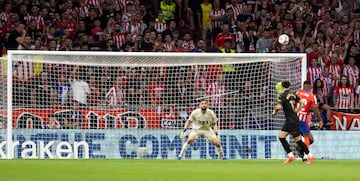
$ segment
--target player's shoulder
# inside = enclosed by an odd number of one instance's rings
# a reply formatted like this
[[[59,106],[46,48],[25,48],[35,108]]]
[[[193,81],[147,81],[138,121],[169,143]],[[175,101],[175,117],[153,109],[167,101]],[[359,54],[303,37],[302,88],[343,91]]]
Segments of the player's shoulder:
[[[197,108],[193,110],[192,113],[195,114],[200,112],[202,110],[199,108]]]
[[[207,109],[207,112],[211,114],[215,114],[213,110],[209,109]]]

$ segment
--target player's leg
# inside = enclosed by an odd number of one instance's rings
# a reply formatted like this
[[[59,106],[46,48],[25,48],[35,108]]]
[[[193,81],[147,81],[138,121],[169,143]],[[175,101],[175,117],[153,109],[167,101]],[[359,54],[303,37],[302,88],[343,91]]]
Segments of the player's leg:
[[[224,153],[221,145],[219,140],[217,138],[213,138],[210,140],[212,143],[216,148],[219,154],[219,158],[222,159],[224,159]]]
[[[309,121],[304,120],[303,122],[301,119],[300,124],[300,128],[301,136],[302,134],[304,138],[304,142],[308,149],[310,146],[310,135],[309,137],[310,131],[310,126],[308,122]]]
[[[179,160],[180,160],[185,152],[190,146],[190,145],[193,141],[197,139],[197,135],[198,136],[196,131],[193,130],[189,135],[187,140],[183,145],[181,150],[177,158]]]
[[[290,146],[287,140],[286,139],[286,138],[288,135],[291,129],[291,125],[289,123],[285,123],[282,128],[280,134],[279,132],[279,136],[278,136],[281,143],[285,151],[287,152],[288,156],[287,160],[284,161],[285,164],[289,163],[295,160],[295,157],[293,153],[290,148]]]
[[[219,139],[217,139],[215,134],[211,131],[206,131],[208,132],[204,133],[204,137],[212,143],[216,148],[219,154],[219,158],[222,159],[226,158],[224,157],[224,153]]]
[[[314,157],[310,152],[308,148],[302,140],[302,138],[300,134],[300,132],[292,132],[291,134],[293,135],[294,139],[294,140],[301,149],[305,154],[306,158],[307,156],[307,160],[306,162],[307,164],[311,164],[314,159]]]
[[[282,129],[282,130],[279,134],[279,139],[285,151],[287,152],[288,156],[287,160],[284,161],[285,164],[289,163],[295,160],[296,159],[292,151],[291,150],[290,146],[287,140],[286,141],[286,137],[287,137],[289,133],[286,130]]]

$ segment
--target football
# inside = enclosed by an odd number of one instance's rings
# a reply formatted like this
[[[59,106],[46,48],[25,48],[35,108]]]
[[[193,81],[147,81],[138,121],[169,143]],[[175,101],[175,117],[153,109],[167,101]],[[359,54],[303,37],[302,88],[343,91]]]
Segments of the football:
[[[141,147],[137,148],[137,154],[138,158],[144,159],[142,158],[144,158],[149,154],[149,150],[145,147]]]
[[[283,45],[287,45],[289,42],[289,36],[285,34],[283,34],[279,36],[278,41],[279,43]]]

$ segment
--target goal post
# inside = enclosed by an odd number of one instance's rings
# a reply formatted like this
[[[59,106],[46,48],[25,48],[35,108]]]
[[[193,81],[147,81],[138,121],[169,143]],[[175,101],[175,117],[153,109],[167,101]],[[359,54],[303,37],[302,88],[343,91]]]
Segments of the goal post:
[[[272,117],[271,112],[277,97],[276,84],[284,79],[292,82],[294,90],[301,88],[301,84],[306,78],[306,54],[285,53],[281,54],[262,54],[180,53],[114,52],[55,51],[8,51],[6,60],[2,60],[1,66],[4,80],[1,93],[4,98],[1,115],[6,121],[6,127],[0,128],[0,158],[131,158],[174,159],[180,150],[182,142],[178,134],[191,111],[198,107],[198,100],[206,97],[209,101],[209,106],[218,116],[225,153],[232,158],[259,158],[279,157],[284,153],[278,144],[279,155],[269,154],[267,148],[257,154],[253,153],[257,143],[265,148],[264,139],[274,140],[272,131],[279,130],[283,120],[281,116]],[[185,157],[194,159],[215,158],[217,153],[205,140],[200,139],[186,152]],[[145,157],[138,155],[139,150],[147,149]]]

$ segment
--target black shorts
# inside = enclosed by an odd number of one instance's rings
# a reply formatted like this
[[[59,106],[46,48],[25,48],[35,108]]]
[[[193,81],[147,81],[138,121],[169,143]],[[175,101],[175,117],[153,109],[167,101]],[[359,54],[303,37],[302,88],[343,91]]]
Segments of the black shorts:
[[[296,124],[290,123],[287,122],[286,124],[285,122],[281,130],[282,131],[287,132],[293,136],[294,137],[300,136],[301,135],[300,128],[300,124]]]

